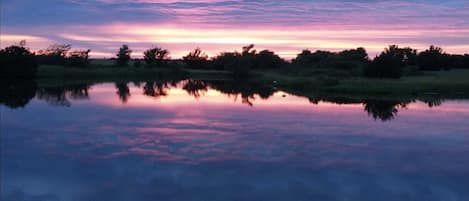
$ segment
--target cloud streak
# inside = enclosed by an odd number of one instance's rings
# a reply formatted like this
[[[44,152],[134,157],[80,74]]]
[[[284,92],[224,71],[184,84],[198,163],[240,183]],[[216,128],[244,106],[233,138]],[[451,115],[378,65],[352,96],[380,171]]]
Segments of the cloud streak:
[[[392,1],[372,0],[293,1],[205,0],[177,1],[143,0],[134,1],[96,0],[75,1],[71,0],[58,3],[52,0],[36,2],[20,1],[2,1],[2,35],[28,35],[44,38],[61,43],[70,43],[81,48],[90,48],[95,51],[112,55],[121,43],[129,43],[139,52],[146,48],[156,45],[164,46],[171,50],[173,58],[179,57],[195,47],[200,46],[213,55],[217,52],[238,49],[242,46],[251,43],[257,44],[260,49],[267,48],[280,52],[281,56],[290,58],[303,49],[318,49],[337,50],[362,46],[368,49],[371,54],[375,54],[389,44],[397,44],[422,49],[432,44],[441,46],[451,53],[463,53],[469,51],[469,4],[462,0],[450,0],[445,2],[413,0],[409,1],[396,0]],[[2,47],[11,42],[2,38]]]

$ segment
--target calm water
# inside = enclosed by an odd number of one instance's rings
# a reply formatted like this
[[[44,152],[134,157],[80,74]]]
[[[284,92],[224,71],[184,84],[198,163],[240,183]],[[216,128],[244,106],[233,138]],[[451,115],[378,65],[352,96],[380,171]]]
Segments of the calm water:
[[[273,86],[217,81],[183,81],[170,83],[154,82],[128,83],[109,83],[93,85],[75,85],[41,88],[34,83],[22,83],[2,89],[0,97],[1,127],[1,201],[92,201],[207,200],[315,200],[330,201],[367,200],[469,201],[469,100],[378,100],[329,97],[305,98],[278,91]]]

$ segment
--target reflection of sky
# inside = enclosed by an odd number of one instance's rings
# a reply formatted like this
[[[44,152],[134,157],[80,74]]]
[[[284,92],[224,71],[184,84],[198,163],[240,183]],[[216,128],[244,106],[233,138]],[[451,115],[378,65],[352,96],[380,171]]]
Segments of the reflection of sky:
[[[305,48],[331,50],[335,51],[347,48],[365,47],[373,56],[387,45],[394,44],[413,47],[422,50],[432,44],[439,45],[451,53],[463,53],[469,49],[469,3],[465,0],[392,0],[317,0],[313,1],[295,0],[268,1],[264,0],[201,0],[191,1],[173,0],[169,1],[153,0],[123,1],[119,0],[43,0],[39,1],[23,0],[3,0],[1,4],[1,45],[5,46],[26,38],[33,50],[46,47],[52,43],[64,43],[71,44],[78,48],[91,48],[93,57],[113,57],[121,44],[126,43],[134,50],[134,57],[141,57],[144,50],[156,45],[169,49],[173,58],[179,58],[195,47],[202,47],[211,57],[222,51],[240,50],[242,46],[253,43],[260,49],[271,49],[284,57],[291,58]]]
[[[282,97],[282,92],[267,100],[256,99],[253,108],[211,90],[206,93],[212,96],[196,99],[176,89],[167,97],[153,98],[140,96],[141,89],[131,88],[132,95],[127,104],[121,106],[112,84],[91,87],[90,100],[72,101],[72,107],[53,107],[36,99],[23,109],[13,110],[1,106],[1,179],[1,200],[219,200],[446,200],[468,200],[467,187],[469,183],[469,158],[465,157],[469,152],[469,141],[467,119],[469,115],[467,102],[446,102],[438,108],[425,108],[421,102],[412,104],[406,109],[399,111],[399,118],[389,122],[375,121],[368,117],[360,105],[307,104],[307,100],[293,96]]]

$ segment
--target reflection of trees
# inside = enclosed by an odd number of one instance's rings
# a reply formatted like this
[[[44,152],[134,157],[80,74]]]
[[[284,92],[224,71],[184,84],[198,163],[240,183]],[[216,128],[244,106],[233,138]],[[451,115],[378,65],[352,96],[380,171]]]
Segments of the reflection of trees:
[[[206,82],[205,81],[197,80],[189,80],[185,82],[183,86],[183,89],[188,92],[188,94],[195,97],[195,98],[199,98],[201,95],[202,94],[208,91],[208,86]]]
[[[129,87],[128,87],[127,83],[115,83],[115,86],[117,90],[116,94],[117,94],[122,103],[127,103],[128,100],[130,96],[131,96]]]
[[[425,98],[420,100],[425,103],[431,108],[440,106],[443,102],[443,99],[437,98]]]
[[[89,95],[88,91],[90,87],[89,85],[85,85],[81,84],[82,85],[74,85],[54,87],[46,87],[38,89],[37,93],[36,94],[38,99],[43,100],[52,105],[59,106],[70,106],[71,103],[70,103],[69,99],[76,99],[74,100],[83,99],[88,99]]]
[[[146,81],[143,87],[143,91],[144,95],[153,97],[157,98],[161,96],[165,96],[167,95],[167,91],[170,87],[169,83],[168,82],[164,82]]]
[[[328,98],[320,97],[310,97],[309,100],[309,102],[313,104],[317,104],[320,102],[329,102],[341,105],[342,104],[358,104],[363,103],[363,100],[359,99],[344,97],[332,97]]]
[[[400,108],[406,108],[407,104],[411,103],[409,102],[394,101],[384,100],[365,100],[363,104],[364,104],[364,110],[375,119],[379,119],[383,121],[386,121],[394,119],[395,115],[397,115],[399,107]]]
[[[314,104],[318,104],[320,102],[326,102],[333,103],[341,105],[342,104],[363,104],[365,111],[371,116],[375,119],[379,119],[383,121],[388,121],[394,119],[397,114],[399,109],[406,108],[408,104],[416,100],[409,100],[405,99],[399,100],[387,100],[365,99],[356,98],[338,97],[324,97],[318,96],[316,97],[309,97],[309,101]]]
[[[251,81],[237,80],[224,80],[222,81],[207,81],[207,84],[212,88],[230,96],[235,96],[235,101],[239,95],[242,99],[242,103],[248,104],[248,105],[252,106],[257,94],[261,99],[267,99],[274,94],[277,90],[270,86],[264,84],[260,82]]]
[[[0,80],[0,104],[3,104],[11,108],[17,108],[26,106],[32,98],[34,98],[36,92],[37,86],[36,82],[32,80],[10,80]]]

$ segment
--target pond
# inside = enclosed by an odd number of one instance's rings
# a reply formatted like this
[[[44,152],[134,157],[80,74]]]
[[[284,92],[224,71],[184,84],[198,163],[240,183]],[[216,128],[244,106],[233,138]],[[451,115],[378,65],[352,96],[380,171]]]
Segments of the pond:
[[[136,201],[159,200],[344,200],[436,200],[464,201],[469,199],[469,101],[436,99],[401,100],[331,97],[306,98],[277,90],[273,85],[224,81],[183,80],[166,82],[148,81],[143,82],[57,85],[52,87],[40,87],[34,82],[20,82],[4,86],[0,96],[1,172],[0,187],[1,201],[65,201],[132,200]]]

